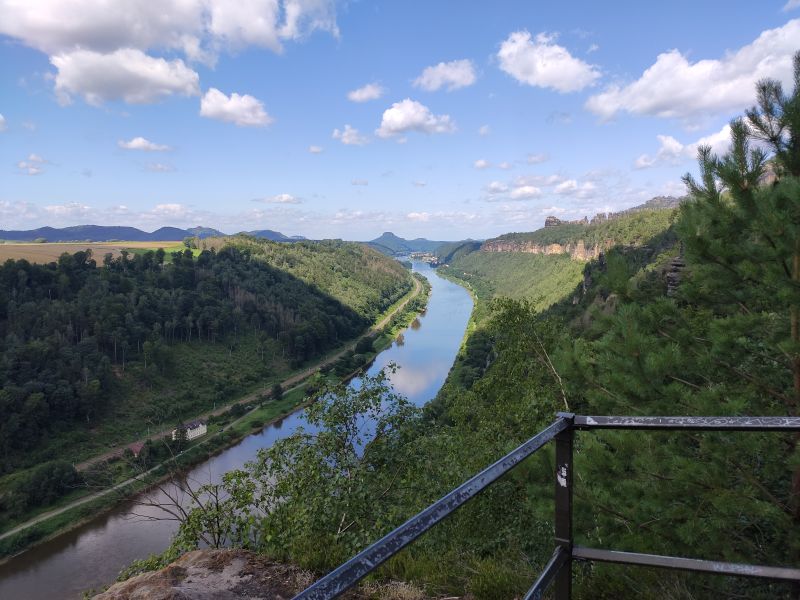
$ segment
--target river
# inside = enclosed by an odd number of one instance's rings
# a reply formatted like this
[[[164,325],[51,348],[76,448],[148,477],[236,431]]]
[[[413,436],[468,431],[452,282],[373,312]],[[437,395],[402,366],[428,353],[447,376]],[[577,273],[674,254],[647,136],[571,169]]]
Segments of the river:
[[[133,561],[165,550],[178,523],[161,520],[145,520],[146,516],[163,516],[159,508],[142,508],[140,498],[122,504],[113,510],[69,532],[30,550],[0,566],[0,600],[52,600],[81,598],[82,593],[93,588],[99,590],[114,581],[120,571]],[[391,377],[394,389],[419,407],[432,399],[443,383],[456,356],[472,309],[472,299],[463,288],[438,276],[427,264],[414,262],[413,269],[428,278],[432,288],[426,314],[404,332],[402,344],[395,343],[378,356],[369,371],[372,375],[393,362],[401,368]],[[291,434],[304,420],[301,410],[247,438],[192,470],[187,477],[196,482],[216,480],[225,472],[239,467],[255,457],[257,450]],[[159,500],[160,492],[154,491],[143,495],[145,501]]]

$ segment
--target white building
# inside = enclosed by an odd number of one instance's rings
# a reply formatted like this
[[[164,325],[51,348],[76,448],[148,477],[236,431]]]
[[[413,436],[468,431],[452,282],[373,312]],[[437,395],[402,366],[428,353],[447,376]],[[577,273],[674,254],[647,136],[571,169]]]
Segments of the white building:
[[[207,426],[205,422],[197,420],[199,421],[193,421],[185,424],[186,435],[186,439],[190,441],[207,433]],[[172,430],[172,439],[177,441],[178,435],[178,429]]]

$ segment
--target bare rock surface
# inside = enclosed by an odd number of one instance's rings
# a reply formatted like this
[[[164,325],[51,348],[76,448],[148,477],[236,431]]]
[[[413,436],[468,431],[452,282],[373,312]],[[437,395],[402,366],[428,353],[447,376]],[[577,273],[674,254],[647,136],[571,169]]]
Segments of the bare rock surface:
[[[265,558],[243,550],[211,549],[190,552],[161,570],[142,574],[123,582],[116,583],[105,592],[95,596],[95,600],[206,600],[251,599],[288,600],[311,583],[312,579],[309,574],[294,566],[272,562]]]
[[[288,600],[307,587],[314,581],[314,575],[293,565],[274,562],[265,557],[241,549],[204,549],[188,553],[161,570],[141,574],[113,585],[106,592],[93,596],[95,600]],[[342,600],[431,600],[433,599],[411,584],[394,581],[386,583],[367,583],[341,596]],[[453,596],[443,598],[439,600],[462,600]]]

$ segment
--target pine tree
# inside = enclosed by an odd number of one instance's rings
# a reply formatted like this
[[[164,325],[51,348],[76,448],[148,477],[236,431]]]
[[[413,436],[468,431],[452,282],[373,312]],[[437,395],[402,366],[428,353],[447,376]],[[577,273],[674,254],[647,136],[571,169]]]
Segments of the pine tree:
[[[731,310],[749,313],[756,311],[788,316],[789,327],[785,334],[775,336],[771,345],[792,374],[793,390],[781,395],[788,415],[798,416],[800,408],[800,51],[794,57],[794,91],[790,94],[784,93],[781,83],[775,80],[763,80],[757,84],[758,105],[746,111],[747,120],[736,120],[731,124],[732,144],[730,151],[721,158],[714,156],[708,147],[700,148],[699,155],[702,184],[688,174],[684,179],[695,201],[685,212],[686,251],[702,266],[703,274],[698,278],[705,290],[712,290]],[[791,505],[795,522],[800,525],[800,464],[792,481]],[[768,185],[759,185],[765,173],[768,151],[771,155],[774,181]],[[752,140],[767,148],[751,147]]]

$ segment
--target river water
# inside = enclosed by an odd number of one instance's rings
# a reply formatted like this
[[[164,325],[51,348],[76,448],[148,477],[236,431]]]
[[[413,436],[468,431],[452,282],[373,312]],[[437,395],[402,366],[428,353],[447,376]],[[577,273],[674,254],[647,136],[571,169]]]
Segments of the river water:
[[[143,507],[141,501],[160,501],[163,497],[160,492],[152,491],[135,500],[130,501],[78,528],[30,550],[0,566],[0,600],[51,600],[80,598],[83,592],[93,588],[98,590],[114,581],[119,572],[133,561],[165,550],[178,523],[161,520],[147,520],[143,517],[164,517],[160,509]],[[413,269],[429,279],[432,288],[426,314],[404,332],[402,344],[396,343],[379,355],[369,371],[373,375],[390,362],[401,367],[392,377],[394,389],[419,407],[432,399],[443,383],[455,358],[472,309],[472,299],[463,288],[440,277],[425,263],[413,263]],[[255,457],[257,450],[291,434],[304,421],[299,410],[196,467],[187,477],[196,484],[218,479],[225,472],[239,467]]]

